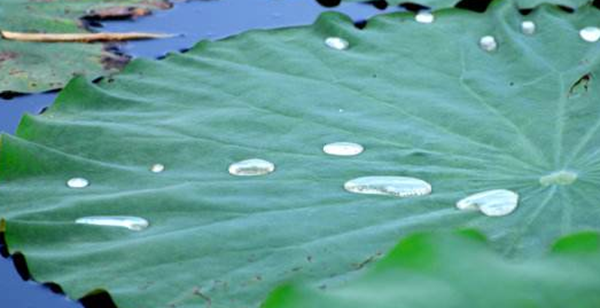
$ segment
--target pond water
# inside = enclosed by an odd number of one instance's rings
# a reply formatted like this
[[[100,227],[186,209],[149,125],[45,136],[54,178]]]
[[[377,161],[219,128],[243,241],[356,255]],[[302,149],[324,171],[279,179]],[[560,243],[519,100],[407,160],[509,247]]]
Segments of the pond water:
[[[178,36],[167,39],[130,42],[120,46],[121,51],[134,57],[159,58],[170,52],[174,52],[192,47],[197,42],[201,40],[215,40],[231,36],[252,29],[264,29],[304,25],[312,23],[321,13],[331,10],[346,14],[356,21],[362,21],[376,14],[401,10],[401,7],[389,7],[385,9],[378,9],[374,5],[361,3],[346,3],[333,8],[326,8],[314,1],[302,0],[217,0],[215,1],[192,1],[177,4],[170,10],[156,12],[153,16],[127,21],[115,21],[105,22],[99,27],[94,28],[99,31],[114,32],[143,31],[175,34]],[[50,93],[17,97],[10,100],[0,98],[0,132],[14,133],[23,113],[37,114],[43,107],[49,106],[56,97],[56,93]]]
[[[132,21],[116,21],[104,22],[99,31],[146,31],[178,34],[177,37],[163,40],[130,42],[120,47],[123,52],[135,57],[158,58],[168,53],[192,47],[196,42],[205,39],[214,40],[230,36],[251,29],[263,29],[310,24],[324,11],[333,10],[347,14],[356,21],[361,21],[379,13],[400,10],[400,7],[390,7],[383,10],[369,4],[350,3],[333,8],[325,8],[315,1],[305,0],[219,0],[215,1],[194,1],[177,3],[172,10],[158,12],[151,16]],[[58,294],[52,293],[49,289],[31,281],[24,282],[15,270],[12,260],[0,257],[0,301],[2,307],[19,308],[82,308],[81,304]],[[57,93],[47,93],[16,97],[8,100],[0,98],[0,132],[14,133],[22,115],[26,113],[37,114],[45,107],[50,106]]]

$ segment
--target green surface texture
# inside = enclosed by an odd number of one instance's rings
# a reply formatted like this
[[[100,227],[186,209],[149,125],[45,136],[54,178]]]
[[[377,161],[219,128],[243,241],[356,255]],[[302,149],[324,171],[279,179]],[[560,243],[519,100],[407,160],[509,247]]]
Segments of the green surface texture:
[[[572,8],[577,8],[593,2],[592,0],[502,0],[505,1],[509,1],[515,4],[519,9],[532,9],[543,4],[549,4],[560,5]],[[409,3],[413,4],[417,4],[428,7],[435,10],[450,8],[461,2],[461,0],[410,0],[412,1],[404,0],[385,0],[390,5],[396,5]],[[485,0],[466,0],[464,4],[472,5],[478,1],[482,2],[488,2]],[[363,2],[366,0],[341,0],[348,2]]]
[[[599,68],[600,44],[581,40],[579,30],[600,21],[600,11],[588,5],[572,14],[546,4],[525,17],[506,2],[497,2],[484,14],[455,9],[441,11],[433,24],[417,24],[411,12],[377,16],[361,31],[344,15],[325,13],[313,26],[267,31],[253,31],[219,42],[202,42],[185,54],[173,54],[161,61],[135,60],[118,76],[93,85],[81,77],[71,82],[43,116],[25,116],[15,136],[3,135],[0,146],[0,217],[6,218],[6,238],[11,252],[23,251],[35,280],[58,282],[73,299],[97,289],[108,290],[120,308],[156,307],[197,308],[210,302],[213,308],[257,307],[277,284],[298,278],[335,287],[352,277],[365,265],[393,247],[404,236],[415,231],[463,228],[481,229],[498,255],[521,260],[540,257],[559,236],[582,230],[599,230],[600,139]],[[428,181],[434,187],[431,195],[408,199],[346,193],[343,183],[355,177],[374,175],[412,176]],[[509,189],[521,194],[519,208],[509,216],[492,218],[476,212],[459,212],[454,205],[462,197],[488,189]],[[94,215],[130,215],[149,219],[151,226],[142,232],[74,224],[77,218]],[[231,162],[258,157],[276,163],[276,172],[263,177],[235,177],[226,172]],[[362,143],[366,152],[354,157],[326,156],[321,146],[335,140]],[[540,185],[540,178],[565,169],[578,175],[569,185]],[[341,36],[351,42],[347,51],[328,48],[323,41],[329,36]],[[483,35],[494,35],[500,45],[494,53],[481,50],[478,42]],[[72,177],[87,177],[92,185],[77,191],[64,185]],[[537,22],[536,35],[522,35],[519,24],[525,19]],[[155,162],[166,165],[165,173],[155,174],[148,170]]]

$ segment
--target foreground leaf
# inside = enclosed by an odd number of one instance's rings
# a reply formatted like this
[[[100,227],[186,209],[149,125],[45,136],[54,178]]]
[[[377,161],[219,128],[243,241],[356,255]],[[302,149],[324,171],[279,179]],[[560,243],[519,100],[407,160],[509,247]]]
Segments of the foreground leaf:
[[[0,93],[8,91],[26,93],[43,91],[62,88],[74,75],[83,75],[93,78],[114,72],[121,67],[127,59],[106,50],[106,46],[101,44],[45,43],[35,43],[12,41],[0,39]],[[15,32],[40,33],[84,33],[88,32],[79,18],[86,16],[95,16],[102,18],[135,16],[148,14],[150,9],[166,8],[170,6],[168,0],[78,0],[56,1],[3,0],[0,6],[0,30]]]
[[[476,1],[470,0],[462,1],[464,0],[414,0],[410,1],[404,0],[385,0],[390,5],[396,5],[410,3],[422,5],[436,10],[449,8],[453,7],[459,3],[462,2],[468,3],[467,6],[472,6],[478,3],[490,2],[486,0],[480,0]],[[591,4],[594,0],[501,0],[504,1],[509,1],[515,3],[516,6],[521,9],[532,9],[543,4],[549,4],[560,5],[575,9],[587,4]],[[365,0],[342,0],[349,2],[365,2]]]
[[[54,106],[40,117],[25,116],[16,136],[3,135],[0,156],[0,216],[7,218],[6,237],[10,250],[24,252],[36,280],[59,282],[71,297],[78,298],[97,288],[109,290],[120,307],[199,307],[210,298],[213,308],[257,306],[274,286],[296,277],[336,285],[395,245],[402,236],[418,230],[444,229],[462,226],[482,229],[498,253],[518,259],[540,256],[558,236],[584,229],[600,230],[599,176],[600,114],[598,72],[600,45],[581,40],[579,30],[600,20],[600,11],[588,6],[573,14],[546,5],[525,17],[503,1],[482,14],[456,9],[441,12],[433,24],[417,24],[412,13],[399,13],[373,18],[364,30],[356,29],[347,17],[327,13],[314,26],[270,31],[255,31],[216,43],[203,42],[186,54],[173,54],[163,61],[134,60],[122,74],[95,85],[78,78],[61,93]],[[410,198],[353,194],[343,190],[344,182],[359,176],[411,176],[431,183],[433,194]],[[457,211],[455,204],[460,198],[489,189],[508,189],[520,194],[519,207],[508,217],[487,217],[475,211]],[[83,216],[135,216],[150,221],[150,227],[142,231],[75,224]],[[275,163],[275,172],[260,177],[236,177],[227,173],[230,163],[257,157]],[[352,157],[327,156],[321,151],[324,143],[350,141],[364,145],[365,153]],[[348,50],[329,49],[323,41],[334,35],[349,40]],[[480,37],[494,34],[499,49],[487,53],[479,47]],[[67,180],[83,176],[92,184],[84,189],[68,189]],[[525,19],[537,22],[536,35],[522,35],[519,24]],[[151,173],[150,166],[159,163],[165,166],[163,173]],[[572,178],[555,176],[564,169]],[[84,186],[84,180],[75,180],[73,186]]]
[[[572,236],[557,244],[561,249],[547,257],[526,262],[510,262],[500,257],[487,247],[482,239],[471,233],[465,233],[460,235],[424,234],[407,237],[385,257],[366,272],[341,287],[319,291],[314,287],[291,285],[280,287],[270,295],[263,308],[362,308],[366,307],[375,308],[504,307],[519,308],[548,307],[569,307],[592,308],[600,306],[600,251],[597,245],[590,247],[588,253],[582,254],[577,247],[599,238],[597,234],[581,234]]]

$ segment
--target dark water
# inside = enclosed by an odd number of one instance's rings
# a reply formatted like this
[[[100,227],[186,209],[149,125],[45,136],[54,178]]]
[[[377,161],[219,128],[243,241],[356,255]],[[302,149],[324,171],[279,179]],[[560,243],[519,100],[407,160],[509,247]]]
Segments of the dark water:
[[[205,39],[215,40],[233,35],[251,29],[263,29],[310,24],[324,11],[333,10],[345,13],[357,21],[361,21],[379,13],[395,11],[401,9],[392,7],[382,10],[378,9],[371,5],[354,3],[341,5],[332,9],[326,8],[311,0],[218,0],[214,1],[195,1],[177,4],[172,10],[157,12],[154,16],[131,21],[105,22],[101,31],[141,31],[180,34],[178,37],[162,40],[134,42],[121,46],[123,52],[138,57],[157,58],[169,52],[191,47],[198,41]],[[52,293],[49,289],[31,281],[24,282],[17,273],[10,259],[0,258],[0,307],[13,308],[81,308],[82,304],[67,299],[65,296]],[[56,95],[55,93],[16,97],[10,100],[0,99],[0,132],[14,133],[23,113],[37,114],[43,107],[50,106]]]
[[[350,3],[342,4],[332,9],[325,8],[313,0],[217,0],[213,1],[198,1],[180,5],[169,11],[159,12],[150,18],[143,18],[136,21],[112,23],[104,25],[104,31],[132,31],[141,29],[145,31],[177,34],[181,36],[169,39],[138,42],[124,46],[122,50],[131,55],[146,57],[157,57],[165,54],[165,51],[177,50],[191,47],[198,41],[207,39],[212,40],[224,38],[251,29],[266,29],[310,24],[314,22],[318,15],[327,10],[333,10],[346,14],[356,21],[364,20],[378,13],[389,12],[401,9],[397,7],[390,7],[384,10],[379,9],[370,4]]]
[[[56,95],[55,93],[50,93],[46,94],[41,94],[31,95],[14,98],[10,100],[0,99],[0,132],[14,133],[15,130],[20,120],[22,115],[26,113],[35,114],[39,113],[43,108],[51,104]]]

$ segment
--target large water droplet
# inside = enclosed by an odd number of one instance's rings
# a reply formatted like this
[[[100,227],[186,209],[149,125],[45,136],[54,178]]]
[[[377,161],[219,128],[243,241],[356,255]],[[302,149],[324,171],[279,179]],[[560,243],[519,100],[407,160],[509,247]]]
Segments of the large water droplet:
[[[116,227],[120,227],[135,231],[140,231],[145,229],[149,226],[149,222],[142,218],[130,216],[90,216],[86,217],[80,218],[75,221],[78,224],[82,224],[100,226]]]
[[[492,36],[485,36],[481,38],[479,43],[482,50],[483,49],[484,51],[491,52],[497,49],[498,45],[494,37]]]
[[[249,159],[245,160],[231,164],[228,169],[230,174],[237,176],[257,176],[269,174],[275,170],[275,165],[268,161],[261,159]]]
[[[76,177],[78,178],[73,178],[68,180],[67,183],[67,185],[69,188],[80,189],[88,187],[90,184],[88,180],[84,178],[82,178]]]
[[[581,29],[579,33],[580,33],[580,37],[584,40],[588,42],[597,42],[600,38],[600,28],[596,27],[586,27],[582,29]]]
[[[325,40],[325,44],[329,47],[333,49],[340,50],[344,50],[348,48],[350,43],[346,40],[342,38],[338,37],[329,37]]]
[[[154,173],[160,173],[164,171],[165,170],[165,166],[162,164],[155,164],[151,166],[150,171]]]
[[[518,194],[509,190],[499,189],[497,190],[490,190],[474,194],[462,199],[456,203],[456,207],[461,210],[478,210],[488,216],[504,216],[513,212],[517,207],[519,198]]]
[[[434,22],[435,18],[433,14],[431,12],[427,11],[419,11],[415,16],[415,20],[420,23],[429,24]]]
[[[535,33],[536,29],[536,24],[532,21],[523,21],[521,24],[521,32],[527,35],[532,35]]]
[[[327,154],[337,156],[353,156],[361,154],[364,150],[363,146],[359,144],[350,142],[335,142],[327,144],[323,147],[323,151]]]
[[[410,177],[392,176],[370,176],[352,179],[344,184],[344,188],[349,192],[361,194],[388,195],[398,197],[410,197],[427,195],[431,193],[432,189],[430,184],[420,179]]]
[[[541,185],[545,186],[556,185],[569,185],[576,181],[577,177],[576,173],[571,171],[561,170],[563,171],[558,171],[545,176],[540,177],[539,181]]]

